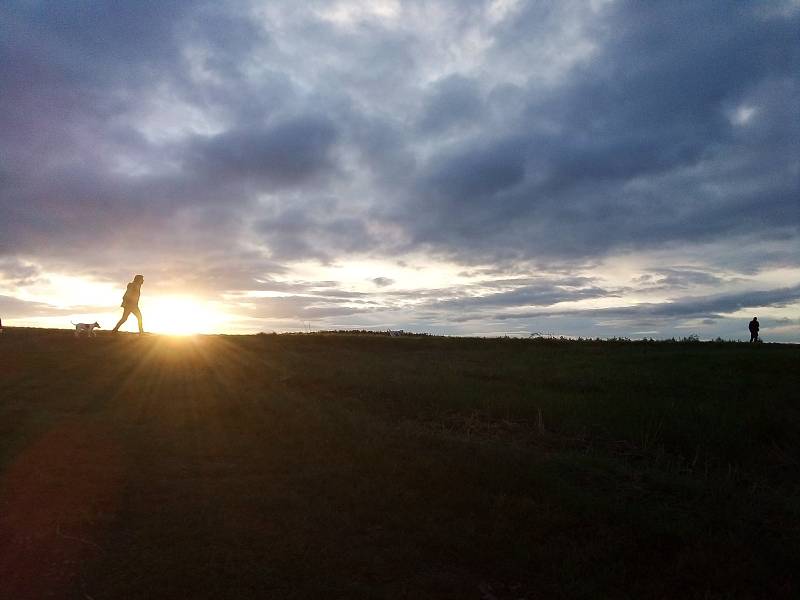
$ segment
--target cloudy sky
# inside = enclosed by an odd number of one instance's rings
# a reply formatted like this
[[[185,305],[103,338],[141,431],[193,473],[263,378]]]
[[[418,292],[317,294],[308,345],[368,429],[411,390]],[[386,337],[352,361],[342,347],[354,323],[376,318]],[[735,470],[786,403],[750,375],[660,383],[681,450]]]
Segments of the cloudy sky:
[[[125,285],[136,272],[145,274],[141,306],[149,329],[247,332],[339,328],[399,328],[443,334],[669,337],[747,338],[747,321],[758,314],[767,341],[800,341],[800,2],[678,2],[475,0],[150,1],[4,0],[0,6],[0,317],[5,325],[69,326],[69,319],[96,319],[112,327]]]

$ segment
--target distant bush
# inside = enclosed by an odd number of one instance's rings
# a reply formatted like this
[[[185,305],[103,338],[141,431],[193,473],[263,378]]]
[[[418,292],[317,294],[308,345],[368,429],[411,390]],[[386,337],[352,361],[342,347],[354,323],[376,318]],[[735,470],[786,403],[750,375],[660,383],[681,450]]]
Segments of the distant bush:
[[[429,337],[433,335],[426,332],[413,332],[402,330],[377,330],[355,329],[340,329],[338,330],[322,330],[310,333],[323,335],[374,336],[413,337]]]

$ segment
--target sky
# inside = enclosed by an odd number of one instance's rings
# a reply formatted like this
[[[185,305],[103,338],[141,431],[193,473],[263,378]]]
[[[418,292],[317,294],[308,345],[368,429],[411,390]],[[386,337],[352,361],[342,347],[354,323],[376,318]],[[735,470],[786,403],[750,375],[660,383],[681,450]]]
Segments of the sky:
[[[731,2],[598,0],[545,2],[517,0],[174,1],[4,0],[0,5],[0,316],[4,325],[68,327],[74,319],[114,326],[125,285],[137,272],[145,275],[141,304],[146,329],[168,332],[250,332],[355,328],[398,329],[449,335],[556,335],[592,337],[684,337],[747,339],[747,322],[757,314],[765,341],[800,341],[800,1]]]

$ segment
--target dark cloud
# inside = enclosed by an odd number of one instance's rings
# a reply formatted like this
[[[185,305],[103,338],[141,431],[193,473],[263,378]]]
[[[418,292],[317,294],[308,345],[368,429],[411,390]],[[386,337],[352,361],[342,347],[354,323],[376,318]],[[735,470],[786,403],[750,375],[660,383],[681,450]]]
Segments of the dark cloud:
[[[455,127],[462,129],[477,125],[484,111],[479,84],[474,80],[458,75],[451,75],[433,84],[432,89],[425,100],[418,126],[422,132],[435,134],[445,132]]]
[[[429,308],[437,310],[457,312],[461,311],[493,308],[526,307],[531,306],[546,307],[562,302],[569,302],[592,298],[607,298],[620,296],[616,291],[594,286],[577,286],[556,280],[538,282],[525,285],[516,285],[511,290],[475,295],[467,295],[462,293],[458,298],[444,300],[434,303]],[[494,286],[503,285],[503,282],[494,282]],[[514,281],[505,283],[506,286],[513,285]]]
[[[38,267],[13,258],[4,258],[0,257],[0,280],[5,280],[15,286],[24,286],[33,284],[40,280],[41,272]]]
[[[431,190],[438,201],[446,203],[451,202],[469,208],[469,204],[485,202],[491,197],[497,198],[500,194],[522,182],[525,174],[523,149],[524,141],[513,138],[508,138],[488,145],[457,149],[434,162],[424,184]]]
[[[261,129],[230,130],[205,140],[193,140],[190,151],[197,156],[193,171],[198,176],[203,175],[213,180],[230,180],[239,181],[252,178],[261,183],[264,191],[277,187],[301,183],[331,168],[333,163],[330,153],[336,138],[336,129],[329,119],[312,115],[299,117]]]
[[[800,319],[794,318],[796,319],[785,317],[783,318],[772,319],[772,324],[779,326],[792,325],[800,325]]]
[[[769,290],[759,290],[728,294],[713,295],[708,297],[694,297],[680,298],[674,301],[650,306],[644,306],[638,311],[658,316],[711,316],[722,313],[731,313],[745,308],[764,307],[782,307],[800,300],[800,286],[787,287]]]
[[[0,295],[0,316],[4,318],[25,318],[35,316],[50,316],[54,314],[68,314],[69,311],[38,302],[24,301],[10,296]]]
[[[376,277],[371,280],[376,286],[381,288],[389,286],[395,283],[393,279],[385,277]]]
[[[544,311],[535,313],[499,314],[494,315],[495,319],[516,318],[529,318],[533,316],[558,316],[571,315],[598,318],[631,318],[654,317],[663,319],[686,318],[697,318],[710,319],[721,318],[722,314],[735,312],[744,309],[771,307],[783,307],[800,301],[800,285],[790,287],[767,290],[759,290],[698,297],[684,297],[665,302],[653,303],[642,303],[635,305],[609,308],[551,312]]]
[[[796,74],[800,61],[794,33],[800,24],[797,13],[788,18],[759,16],[755,7],[743,5],[724,13],[707,3],[652,5],[621,2],[612,4],[590,30],[598,47],[596,54],[567,74],[563,84],[543,92],[533,84],[527,92],[527,107],[522,113],[506,115],[507,132],[489,146],[477,138],[462,141],[466,147],[454,155],[449,150],[433,162],[435,172],[422,180],[420,203],[413,203],[410,226],[417,234],[417,241],[430,243],[467,260],[478,254],[498,256],[512,247],[518,255],[585,255],[625,248],[658,247],[681,240],[690,243],[752,233],[797,237],[800,213],[795,194],[800,182],[796,166],[800,118],[788,108],[800,101]],[[516,41],[563,14],[531,4],[499,33],[508,36],[499,46],[510,51],[509,39]],[[730,112],[753,102],[753,121],[738,124]]]
[[[336,201],[328,199],[281,211],[273,216],[261,219],[256,223],[255,228],[259,236],[271,250],[271,255],[278,260],[311,258],[326,262],[333,260],[337,252],[355,252],[368,250],[376,243],[364,220],[352,216],[336,215]]]
[[[724,283],[725,280],[717,275],[707,271],[686,267],[675,267],[671,268],[650,269],[649,272],[636,278],[634,283],[650,288],[668,289],[681,288],[686,288],[695,285],[716,285]]]
[[[269,298],[261,298],[249,301],[249,307],[245,307],[240,310],[260,318],[273,319],[295,319],[301,321],[309,319],[322,319],[355,315],[361,315],[378,310],[379,306],[369,300],[356,300],[348,299],[346,304],[342,303],[342,298],[336,297],[300,296],[288,296]]]

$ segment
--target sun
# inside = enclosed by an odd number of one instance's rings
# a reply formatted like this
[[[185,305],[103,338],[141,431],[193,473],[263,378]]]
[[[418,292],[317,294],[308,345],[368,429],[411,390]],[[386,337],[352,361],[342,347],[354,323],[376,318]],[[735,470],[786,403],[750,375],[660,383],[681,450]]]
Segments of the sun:
[[[186,296],[168,296],[149,299],[141,305],[145,330],[150,332],[174,335],[188,335],[200,333],[217,333],[228,319],[224,313],[214,308],[211,303],[202,301]]]

